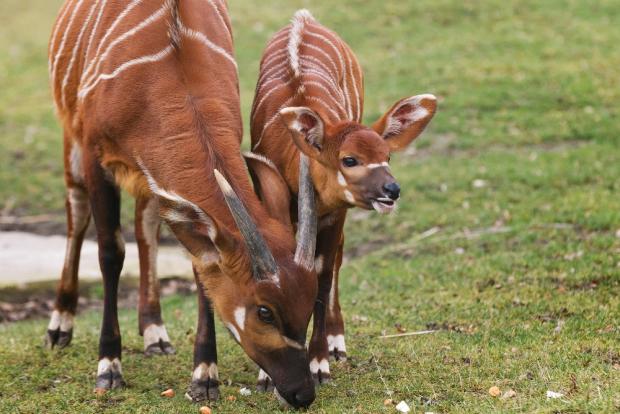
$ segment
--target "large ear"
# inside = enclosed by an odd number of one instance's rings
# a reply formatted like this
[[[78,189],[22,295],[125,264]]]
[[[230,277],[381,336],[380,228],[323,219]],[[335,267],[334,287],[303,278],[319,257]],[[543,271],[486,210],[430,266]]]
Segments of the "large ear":
[[[318,113],[307,107],[288,107],[280,110],[280,117],[291,133],[294,142],[301,152],[310,157],[322,161],[324,157],[323,149],[324,147],[324,140],[325,126],[323,121]]]
[[[283,223],[288,228],[292,228],[290,217],[290,192],[288,186],[274,164],[264,156],[249,152],[243,154],[254,185],[254,190],[262,202],[271,217]]]
[[[433,117],[436,110],[437,100],[435,96],[430,94],[423,94],[403,99],[399,101],[377,121],[371,127],[386,140],[390,147],[391,151],[400,151],[407,147],[424,129]]]

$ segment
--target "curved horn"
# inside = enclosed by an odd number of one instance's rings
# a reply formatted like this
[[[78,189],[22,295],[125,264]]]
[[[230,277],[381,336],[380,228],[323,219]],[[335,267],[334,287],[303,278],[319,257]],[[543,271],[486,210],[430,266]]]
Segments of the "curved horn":
[[[297,246],[295,254],[295,262],[301,266],[309,270],[313,270],[317,233],[317,218],[314,189],[310,172],[309,158],[305,154],[300,154],[299,188],[298,197],[298,231]]]
[[[244,240],[250,256],[251,260],[253,275],[255,278],[260,280],[268,278],[277,272],[277,264],[267,244],[243,204],[226,179],[217,169],[214,169],[215,177],[238,228]]]

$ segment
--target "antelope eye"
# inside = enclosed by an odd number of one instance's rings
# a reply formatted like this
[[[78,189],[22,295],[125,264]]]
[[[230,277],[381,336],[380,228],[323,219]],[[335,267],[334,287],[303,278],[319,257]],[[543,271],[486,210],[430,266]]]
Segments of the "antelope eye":
[[[346,167],[353,167],[357,165],[358,165],[358,161],[354,158],[349,156],[342,158],[342,164]]]
[[[262,322],[270,324],[274,322],[275,320],[274,316],[271,310],[264,306],[259,306],[257,311],[258,317]]]

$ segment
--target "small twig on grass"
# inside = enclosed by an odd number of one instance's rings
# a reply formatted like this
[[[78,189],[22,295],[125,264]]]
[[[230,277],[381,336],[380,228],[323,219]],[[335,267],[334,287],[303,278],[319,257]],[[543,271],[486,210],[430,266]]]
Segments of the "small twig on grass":
[[[371,351],[372,359],[376,367],[379,377],[383,384],[387,395],[390,396],[394,393],[390,390],[386,382],[381,373],[381,370],[378,364],[376,355],[372,352]]]
[[[413,239],[416,243],[417,242],[429,237],[430,237],[442,230],[439,227],[435,226],[425,231]]]
[[[408,332],[404,333],[387,335],[384,335],[377,337],[381,339],[394,338],[403,337],[421,335],[434,333],[439,331],[437,330],[424,330],[422,331]]]

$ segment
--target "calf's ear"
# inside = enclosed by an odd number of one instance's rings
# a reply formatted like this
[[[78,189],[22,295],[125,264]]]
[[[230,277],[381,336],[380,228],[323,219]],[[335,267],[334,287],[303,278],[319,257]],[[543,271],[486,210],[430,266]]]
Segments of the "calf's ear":
[[[437,103],[436,97],[430,94],[424,94],[402,99],[397,102],[378,120],[371,126],[389,145],[391,151],[399,151],[404,149],[416,138],[420,135],[435,114]]]

